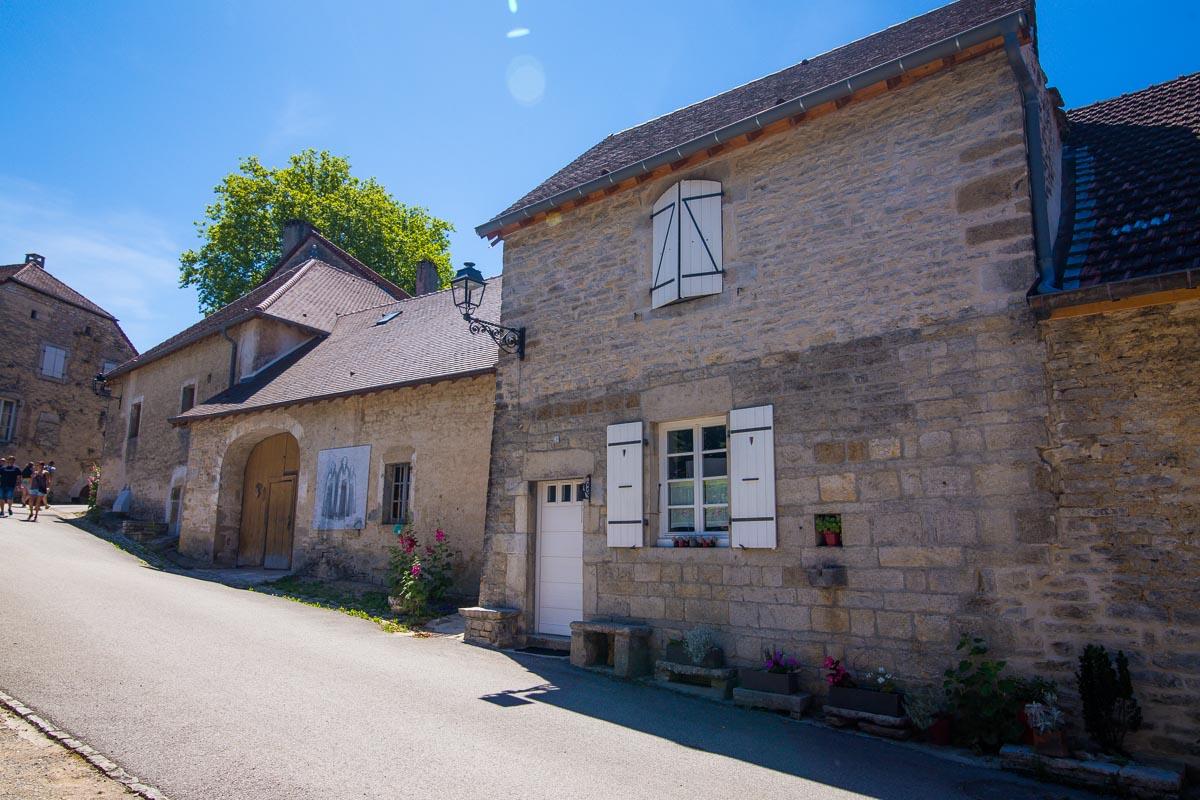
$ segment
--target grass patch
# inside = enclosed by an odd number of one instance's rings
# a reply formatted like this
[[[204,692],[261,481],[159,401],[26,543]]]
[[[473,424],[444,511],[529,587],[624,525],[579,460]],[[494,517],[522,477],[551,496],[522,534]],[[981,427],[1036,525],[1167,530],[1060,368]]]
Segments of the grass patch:
[[[284,598],[310,606],[335,610],[350,616],[374,622],[386,633],[408,632],[426,621],[402,617],[395,614],[388,605],[386,592],[378,589],[362,589],[342,583],[332,583],[293,575],[251,587],[251,590]]]

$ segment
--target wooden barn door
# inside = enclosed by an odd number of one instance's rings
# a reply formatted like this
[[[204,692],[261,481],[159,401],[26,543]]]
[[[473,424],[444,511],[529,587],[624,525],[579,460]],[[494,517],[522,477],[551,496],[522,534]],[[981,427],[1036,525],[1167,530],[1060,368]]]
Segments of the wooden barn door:
[[[295,479],[298,469],[298,443],[290,434],[282,433],[265,439],[254,447],[247,461],[243,489],[243,503],[237,565],[242,566],[262,566],[285,569],[290,566],[294,523],[295,491]]]

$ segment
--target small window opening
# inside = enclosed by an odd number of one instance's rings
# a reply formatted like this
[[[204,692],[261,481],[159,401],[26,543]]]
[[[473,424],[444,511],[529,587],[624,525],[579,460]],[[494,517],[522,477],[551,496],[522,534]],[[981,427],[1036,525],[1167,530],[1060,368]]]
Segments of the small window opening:
[[[816,532],[818,546],[837,547],[842,547],[842,523],[840,514],[816,514],[814,518],[814,525]]]
[[[139,434],[142,403],[138,402],[132,405],[130,412],[127,438],[131,440],[137,438]]]
[[[547,488],[547,495],[546,499],[547,503],[552,503],[557,502],[557,485],[549,485]]]
[[[32,310],[31,309],[30,318],[35,320],[38,319],[38,313],[36,309]]]
[[[376,320],[375,325],[383,325],[398,317],[402,312],[398,310],[383,314],[380,318]]]
[[[195,403],[195,385],[187,385],[182,388],[181,394],[180,413],[184,413],[194,407]]]

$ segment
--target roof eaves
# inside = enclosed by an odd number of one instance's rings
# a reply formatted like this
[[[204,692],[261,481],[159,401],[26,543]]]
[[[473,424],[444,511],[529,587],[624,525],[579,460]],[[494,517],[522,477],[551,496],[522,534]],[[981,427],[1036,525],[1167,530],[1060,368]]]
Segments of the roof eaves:
[[[727,125],[591,180],[559,192],[552,196],[500,215],[474,229],[480,237],[496,236],[509,226],[532,218],[572,200],[583,198],[597,191],[616,186],[626,180],[646,174],[661,166],[669,164],[796,114],[803,113],[809,108],[846,97],[867,86],[899,76],[909,71],[1007,33],[1016,33],[1029,27],[1030,19],[1026,10],[1017,10],[950,36],[907,54],[890,60]]]

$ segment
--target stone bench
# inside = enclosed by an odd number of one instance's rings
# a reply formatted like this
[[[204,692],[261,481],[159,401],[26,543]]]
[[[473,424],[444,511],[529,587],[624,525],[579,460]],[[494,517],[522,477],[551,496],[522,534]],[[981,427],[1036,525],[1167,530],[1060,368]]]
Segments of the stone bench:
[[[459,613],[465,620],[464,640],[469,643],[480,644],[503,649],[513,647],[516,641],[517,623],[520,612],[516,609],[499,607],[493,608],[478,606],[459,608]]]
[[[586,668],[606,668],[610,665],[616,677],[631,678],[650,674],[649,638],[653,630],[646,624],[608,620],[572,621],[571,632],[570,662],[575,666]]]
[[[663,660],[658,660],[655,665],[655,674],[658,685],[678,692],[715,699],[728,699],[736,682],[737,669],[731,668],[709,668]]]
[[[736,705],[749,708],[757,708],[785,712],[795,719],[801,718],[811,703],[811,695],[803,692],[792,694],[784,694],[760,691],[738,687],[733,689],[733,700]]]

